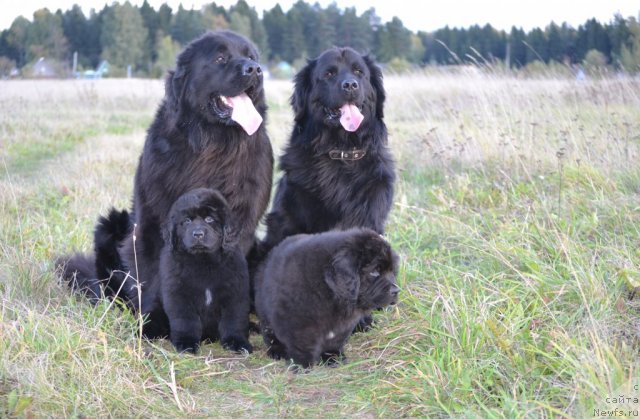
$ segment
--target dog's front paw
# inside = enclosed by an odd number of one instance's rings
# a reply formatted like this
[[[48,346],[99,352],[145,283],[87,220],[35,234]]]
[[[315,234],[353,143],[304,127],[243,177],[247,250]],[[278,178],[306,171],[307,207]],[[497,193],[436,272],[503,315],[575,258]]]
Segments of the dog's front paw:
[[[327,366],[332,367],[336,367],[342,363],[346,362],[346,358],[344,354],[340,351],[330,351],[322,354],[321,359]]]
[[[199,342],[197,339],[182,338],[178,339],[172,340],[172,342],[177,351],[181,353],[185,353],[197,354],[199,347]]]
[[[224,348],[236,352],[243,352],[252,353],[253,349],[252,345],[244,338],[235,336],[224,338],[221,343]]]
[[[267,355],[271,358],[277,360],[279,360],[286,357],[286,353],[283,351],[281,347],[277,346],[272,346],[267,349]]]
[[[373,322],[374,324],[373,317],[369,314],[364,316],[363,316],[359,321],[355,328],[354,327],[353,333],[363,332],[367,332],[371,330],[373,327]]]

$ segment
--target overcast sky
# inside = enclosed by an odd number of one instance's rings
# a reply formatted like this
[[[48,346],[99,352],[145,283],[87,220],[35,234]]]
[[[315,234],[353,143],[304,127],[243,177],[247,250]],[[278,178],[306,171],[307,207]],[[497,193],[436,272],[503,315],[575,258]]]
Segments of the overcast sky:
[[[494,28],[508,30],[514,25],[528,31],[535,27],[543,28],[552,21],[559,24],[566,22],[575,27],[594,17],[602,23],[610,22],[617,12],[626,17],[633,16],[637,18],[640,11],[640,1],[636,0],[450,0],[442,1],[422,0],[318,0],[324,8],[334,1],[341,8],[355,6],[359,15],[372,6],[385,23],[395,15],[402,20],[405,26],[415,32],[419,30],[430,32],[448,25],[452,27],[468,27],[475,24],[483,25],[489,22]],[[34,11],[45,7],[54,13],[57,9],[68,10],[74,4],[79,4],[87,15],[91,8],[99,10],[115,1],[106,0],[0,0],[1,7],[0,20],[0,30],[8,28],[16,17],[21,15],[32,21]],[[166,3],[175,11],[180,3],[187,9],[193,8],[198,9],[212,1],[194,0],[147,0],[157,10],[161,4]],[[262,11],[270,9],[279,2],[285,13],[296,0],[268,0],[256,1],[246,0],[261,15]],[[219,0],[215,2],[227,8],[237,2],[236,0]],[[144,0],[129,0],[133,4],[140,5]],[[312,4],[316,1],[307,1]]]

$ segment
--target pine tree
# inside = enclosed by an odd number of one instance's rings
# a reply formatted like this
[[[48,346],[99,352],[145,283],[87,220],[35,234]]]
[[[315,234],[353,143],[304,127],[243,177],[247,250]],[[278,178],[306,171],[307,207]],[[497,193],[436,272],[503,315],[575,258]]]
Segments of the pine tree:
[[[635,18],[631,17],[628,22],[629,37],[627,38],[627,42],[624,42],[621,47],[621,64],[626,70],[632,73],[636,73],[640,72],[640,23]]]
[[[69,58],[68,53],[68,42],[64,34],[62,26],[62,17],[51,13],[48,9],[44,8],[34,12],[34,21],[29,25],[27,33],[27,46],[28,44],[27,57],[28,60],[34,60],[42,57],[51,58],[59,61],[63,61]]]
[[[132,6],[129,2],[125,2],[123,5],[115,4],[109,9],[104,17],[102,34],[101,39],[103,47],[103,58],[111,64],[123,69],[130,65],[139,68],[144,65],[145,53],[144,49],[147,41],[148,32],[144,25],[144,22],[138,9]]]
[[[195,10],[186,10],[180,5],[177,12],[173,17],[171,22],[170,33],[173,39],[180,43],[182,45],[186,45],[187,43],[203,34],[206,30],[202,13]]]
[[[279,60],[283,58],[283,52],[285,48],[284,41],[284,34],[287,23],[287,18],[279,4],[277,4],[270,10],[264,12],[263,19],[263,23],[267,35],[270,53],[267,54],[268,61]]]

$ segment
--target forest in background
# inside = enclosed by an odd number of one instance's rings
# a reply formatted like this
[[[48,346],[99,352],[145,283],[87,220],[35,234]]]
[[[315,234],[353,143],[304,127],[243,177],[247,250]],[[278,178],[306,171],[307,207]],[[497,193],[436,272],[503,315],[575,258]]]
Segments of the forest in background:
[[[304,59],[313,57],[330,46],[350,46],[362,52],[370,53],[380,62],[397,71],[428,65],[499,64],[507,68],[518,69],[525,67],[558,64],[569,67],[576,64],[594,68],[635,73],[640,72],[640,23],[637,17],[612,16],[611,22],[602,23],[593,18],[575,28],[565,23],[554,23],[527,31],[514,26],[510,31],[498,30],[489,24],[464,28],[445,27],[432,32],[412,32],[396,17],[384,23],[372,7],[358,16],[355,8],[341,8],[334,3],[325,8],[300,0],[285,12],[279,4],[261,15],[244,0],[240,0],[233,6],[225,8],[213,2],[199,10],[180,7],[175,11],[165,3],[156,10],[146,1],[139,7],[126,2],[107,5],[101,10],[91,10],[87,18],[78,4],[66,11],[42,9],[35,12],[31,20],[21,16],[15,19],[10,28],[0,32],[0,78],[18,75],[28,78],[35,63],[43,57],[56,69],[56,74],[71,75],[73,55],[77,53],[78,69],[94,69],[104,60],[109,61],[109,76],[123,76],[128,66],[137,77],[160,77],[174,65],[175,56],[184,45],[207,30],[228,29],[242,33],[254,41],[262,53],[262,61],[270,66],[275,77],[284,62],[297,69]]]

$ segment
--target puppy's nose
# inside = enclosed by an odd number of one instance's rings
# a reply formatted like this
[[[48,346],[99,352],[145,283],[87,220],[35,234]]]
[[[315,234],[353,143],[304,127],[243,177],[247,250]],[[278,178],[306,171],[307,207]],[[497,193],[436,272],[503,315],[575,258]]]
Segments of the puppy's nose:
[[[352,92],[358,90],[359,86],[357,80],[353,79],[347,79],[342,82],[342,89],[347,92]]]
[[[262,71],[261,67],[258,63],[251,61],[249,61],[244,64],[242,68],[242,74],[246,76],[254,75],[261,75]]]
[[[195,239],[200,240],[204,238],[205,234],[203,230],[198,229],[193,231],[192,234]]]

